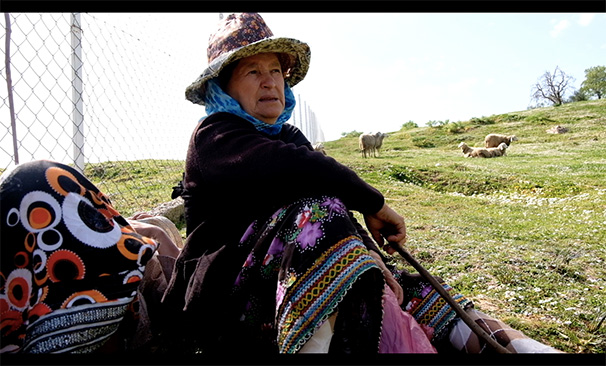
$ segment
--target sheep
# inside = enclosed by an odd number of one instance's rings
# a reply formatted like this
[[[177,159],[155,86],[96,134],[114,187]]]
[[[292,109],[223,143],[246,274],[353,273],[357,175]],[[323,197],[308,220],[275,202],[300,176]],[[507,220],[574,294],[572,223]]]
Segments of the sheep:
[[[503,142],[507,144],[507,146],[510,146],[511,142],[519,140],[515,137],[517,136],[513,135],[491,134],[488,134],[485,138],[485,147],[487,148],[496,147],[500,146],[498,145]]]
[[[462,149],[463,155],[466,157],[474,157],[489,158],[502,156],[506,155],[507,144],[505,142],[501,143],[498,147],[491,148],[469,147],[465,142],[461,142],[458,147]]]
[[[461,142],[458,146],[458,148],[462,149],[462,152],[465,157],[472,157],[472,153],[475,153],[476,157],[478,153],[475,151],[478,151],[478,148],[473,148],[468,146],[465,142]]]
[[[378,131],[375,135],[375,149],[378,154],[380,148],[382,147],[383,139],[388,136],[387,134],[379,132]]]
[[[383,139],[388,135],[380,132],[372,134],[363,134],[359,136],[359,147],[365,159],[371,152],[372,152],[375,157],[378,149],[382,146]]]
[[[495,148],[486,148],[490,153],[492,156],[493,157],[506,156],[506,151],[508,147],[508,145],[504,142],[503,141],[500,145]]]
[[[359,137],[359,147],[361,151],[364,158],[368,157],[367,156],[367,152],[370,156],[370,152],[374,152],[375,140],[375,136],[371,134],[361,134]]]
[[[320,142],[313,145],[313,147],[314,151],[318,151],[324,154],[325,155],[327,155],[326,150],[325,152],[325,148],[323,144],[323,143]]]
[[[568,129],[565,127],[558,125],[546,130],[547,133],[558,134],[560,134],[568,132]]]

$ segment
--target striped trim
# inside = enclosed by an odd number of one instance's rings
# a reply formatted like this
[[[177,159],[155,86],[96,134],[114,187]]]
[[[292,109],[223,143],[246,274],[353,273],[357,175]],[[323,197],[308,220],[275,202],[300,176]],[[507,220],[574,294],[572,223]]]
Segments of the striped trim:
[[[419,324],[423,324],[434,328],[434,339],[439,338],[439,334],[443,331],[450,321],[455,318],[457,314],[441,295],[433,288],[430,293],[424,297],[423,301],[416,307],[410,311]],[[472,302],[461,294],[454,294],[456,295],[451,295],[456,302],[463,307]],[[442,283],[443,288],[449,293],[453,291],[452,287],[445,283]]]
[[[59,353],[64,352],[77,353],[82,352],[86,349],[95,349],[104,343],[107,338],[117,330],[132,299],[133,298],[125,298],[115,301],[99,303],[57,310],[48,315],[37,320],[27,328],[25,344],[23,350],[28,353]]]
[[[287,290],[284,299],[277,312],[278,324],[278,344],[280,353],[296,353],[313,334],[315,330],[332,314],[347,292],[361,275],[368,270],[374,268],[380,269],[358,236],[350,236],[334,245],[315,261],[311,268],[303,275]]]

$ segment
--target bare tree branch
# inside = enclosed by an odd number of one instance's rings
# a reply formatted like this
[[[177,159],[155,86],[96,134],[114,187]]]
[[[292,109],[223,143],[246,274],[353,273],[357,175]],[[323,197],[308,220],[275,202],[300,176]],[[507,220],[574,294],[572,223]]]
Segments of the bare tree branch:
[[[550,101],[555,105],[559,105],[564,103],[564,97],[566,92],[570,87],[571,82],[574,81],[574,78],[565,74],[557,65],[553,73],[546,71],[542,77],[538,79],[537,83],[533,86],[532,93],[532,99],[538,101],[545,99]]]

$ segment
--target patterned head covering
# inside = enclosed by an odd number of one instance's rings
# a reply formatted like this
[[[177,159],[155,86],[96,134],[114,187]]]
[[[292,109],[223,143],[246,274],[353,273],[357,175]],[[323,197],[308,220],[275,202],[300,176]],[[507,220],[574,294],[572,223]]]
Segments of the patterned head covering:
[[[256,13],[238,13],[229,15],[220,21],[218,30],[210,36],[207,52],[208,66],[195,82],[186,88],[185,94],[187,99],[194,103],[205,105],[206,82],[210,79],[218,76],[221,70],[227,65],[237,60],[261,53],[282,53],[290,56],[290,64],[285,72],[285,80],[291,88],[305,78],[309,67],[311,53],[308,45],[296,39],[279,37],[275,37],[260,15]]]
[[[75,353],[87,353],[99,348],[116,330],[134,299],[147,262],[156,251],[157,242],[136,233],[128,223],[112,206],[108,197],[77,171],[69,166],[45,160],[19,164],[14,170],[5,172],[0,180],[0,218],[1,222],[0,269],[0,286],[1,352],[44,353],[64,352]]]

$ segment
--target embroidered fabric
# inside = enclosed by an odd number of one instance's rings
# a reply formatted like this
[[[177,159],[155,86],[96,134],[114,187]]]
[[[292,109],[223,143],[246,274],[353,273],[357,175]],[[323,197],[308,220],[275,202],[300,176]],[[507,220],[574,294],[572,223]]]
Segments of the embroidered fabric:
[[[438,344],[444,341],[448,336],[453,324],[458,318],[457,314],[428,281],[424,280],[419,274],[411,274],[403,270],[398,271],[394,271],[394,276],[404,290],[404,300],[402,305],[403,309],[409,312],[416,320],[421,325],[432,329],[433,335],[431,340],[433,344]],[[453,288],[447,284],[442,279],[437,278],[438,282],[442,284],[443,288],[448,291],[456,302],[464,308],[474,307],[472,301],[461,294],[455,292]]]
[[[240,324],[249,330],[250,334],[267,335],[268,342],[274,342],[279,353],[296,353],[335,311],[340,311],[344,298],[356,306],[366,306],[369,310],[367,314],[354,314],[368,323],[366,329],[357,329],[360,333],[352,337],[348,330],[337,325],[337,337],[344,332],[357,343],[365,342],[369,338],[375,341],[365,345],[377,351],[381,319],[381,298],[383,282],[367,282],[365,286],[371,283],[375,290],[367,287],[352,294],[351,288],[363,286],[359,280],[371,271],[382,277],[378,266],[368,252],[351,221],[344,205],[335,197],[305,198],[278,210],[264,223],[253,222],[240,241],[240,247],[250,248],[250,252],[234,284],[234,300],[241,312]]]

